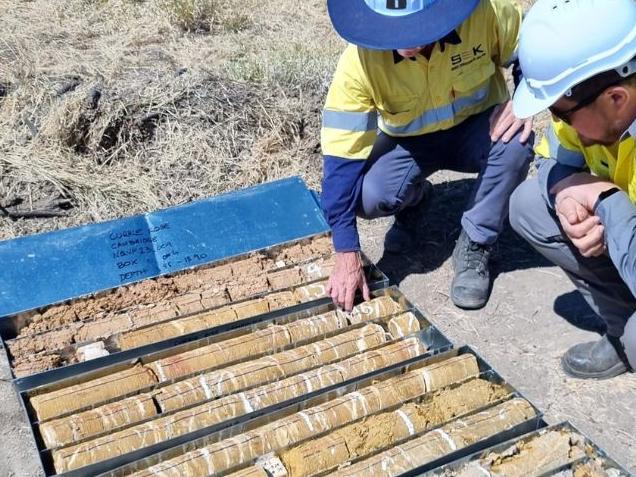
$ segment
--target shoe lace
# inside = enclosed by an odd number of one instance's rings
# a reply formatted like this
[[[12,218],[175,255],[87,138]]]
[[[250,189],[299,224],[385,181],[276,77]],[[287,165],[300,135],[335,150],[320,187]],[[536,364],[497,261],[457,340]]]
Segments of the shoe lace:
[[[464,257],[464,262],[466,269],[475,269],[482,277],[487,273],[487,267],[491,251],[491,247],[487,245],[483,245],[469,240],[466,246]]]

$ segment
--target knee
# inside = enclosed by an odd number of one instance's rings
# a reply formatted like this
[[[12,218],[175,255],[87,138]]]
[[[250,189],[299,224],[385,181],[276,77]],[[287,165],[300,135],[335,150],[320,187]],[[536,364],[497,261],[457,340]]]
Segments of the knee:
[[[401,206],[402,201],[395,192],[388,187],[386,182],[376,175],[365,176],[362,186],[362,194],[361,207],[357,214],[366,219],[371,219],[393,215],[399,211]]]
[[[509,206],[509,218],[512,228],[522,237],[527,238],[529,234],[535,227],[535,219],[532,212],[544,205],[544,200],[540,192],[538,180],[534,179],[530,179],[520,184],[515,190],[511,196]]]
[[[530,164],[534,157],[534,133],[531,133],[530,137],[524,144],[519,141],[520,132],[507,143],[500,141],[496,143],[493,147],[499,150],[496,155],[500,157],[502,166],[505,167],[508,173],[516,174],[519,176],[527,174]]]

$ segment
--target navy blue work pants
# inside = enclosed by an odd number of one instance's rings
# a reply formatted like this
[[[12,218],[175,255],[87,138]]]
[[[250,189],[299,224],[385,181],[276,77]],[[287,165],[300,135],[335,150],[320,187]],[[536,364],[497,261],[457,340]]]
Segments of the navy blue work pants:
[[[479,174],[461,221],[462,227],[473,241],[483,244],[491,244],[497,240],[508,212],[509,197],[517,186],[525,179],[533,153],[532,147],[534,136],[525,144],[521,144],[517,135],[507,144],[500,141],[493,144],[490,139],[489,124],[491,109],[468,119],[451,129],[413,137],[393,137],[380,133],[375,144],[364,173],[361,201],[358,206],[358,215],[369,219],[393,215],[407,207],[417,204],[422,197],[423,191],[422,185],[426,177],[439,170],[448,170]]]

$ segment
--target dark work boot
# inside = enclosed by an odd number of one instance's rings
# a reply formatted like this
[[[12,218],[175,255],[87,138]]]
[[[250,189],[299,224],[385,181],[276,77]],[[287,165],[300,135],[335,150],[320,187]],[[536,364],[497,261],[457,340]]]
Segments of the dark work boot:
[[[572,347],[566,352],[562,358],[562,367],[567,374],[573,377],[587,379],[593,378],[598,379],[604,379],[614,377],[626,372],[628,368],[612,343],[612,341],[616,342],[618,346],[622,346],[619,340],[611,338],[606,335],[598,341],[579,344]]]
[[[471,240],[463,229],[453,252],[453,265],[455,273],[451,288],[451,299],[456,306],[463,309],[478,309],[484,307],[488,300],[490,289],[489,260],[491,253],[491,246],[476,243]]]
[[[422,185],[423,189],[422,197],[416,205],[406,208],[396,214],[394,223],[385,236],[384,247],[386,252],[397,254],[405,252],[414,247],[417,228],[423,221],[425,214],[428,209],[433,190],[432,184],[428,181],[424,181]]]

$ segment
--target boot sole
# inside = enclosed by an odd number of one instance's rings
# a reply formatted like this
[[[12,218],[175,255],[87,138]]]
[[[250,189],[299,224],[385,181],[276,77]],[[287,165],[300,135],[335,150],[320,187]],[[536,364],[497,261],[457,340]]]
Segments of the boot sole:
[[[455,280],[453,279],[451,286],[451,291],[450,296],[451,300],[455,306],[461,309],[468,310],[477,310],[485,307],[489,300],[492,289],[492,281],[489,285],[489,288],[486,296],[483,301],[473,300],[464,300],[460,299],[456,296],[454,291],[455,287]]]
[[[564,356],[561,359],[561,367],[568,376],[581,379],[595,379],[600,380],[614,378],[628,371],[625,366],[621,361],[607,370],[600,372],[587,373],[576,370],[570,366]]]
[[[488,298],[485,299],[485,301],[463,301],[459,299],[451,292],[451,300],[455,306],[461,309],[468,310],[477,310],[485,307],[488,302]]]

